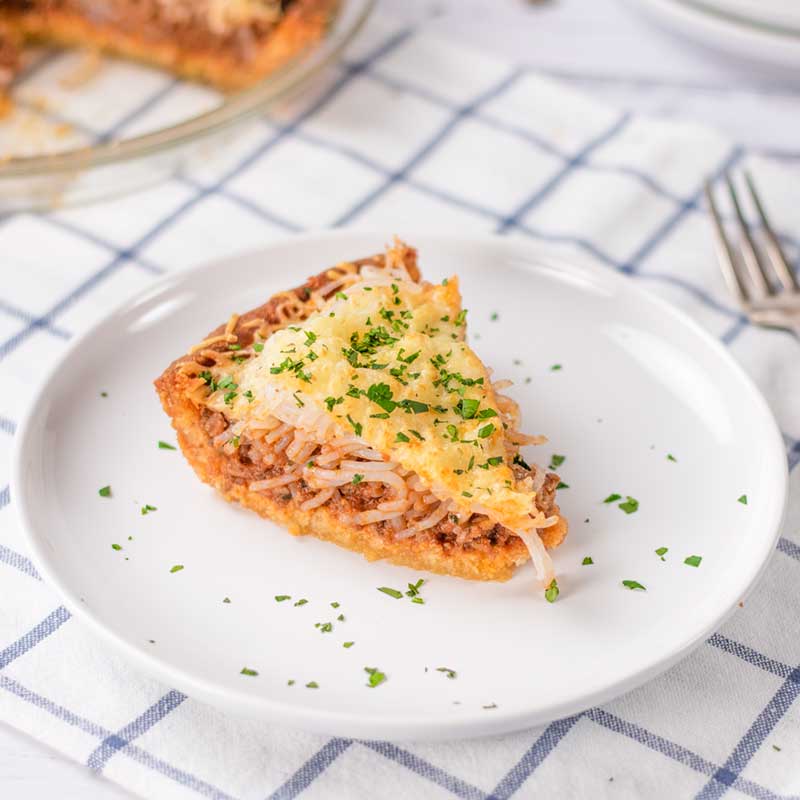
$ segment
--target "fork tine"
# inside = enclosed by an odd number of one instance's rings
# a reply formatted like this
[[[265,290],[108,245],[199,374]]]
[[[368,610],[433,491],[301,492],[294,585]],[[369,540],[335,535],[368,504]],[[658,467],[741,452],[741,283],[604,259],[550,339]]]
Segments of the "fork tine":
[[[738,274],[733,250],[725,232],[721,217],[714,196],[711,181],[706,181],[704,188],[706,198],[709,209],[715,236],[715,242],[719,261],[723,276],[731,292],[740,304],[744,305],[747,301],[747,291]]]
[[[745,179],[754,205],[758,213],[764,232],[766,240],[765,247],[772,266],[780,282],[785,289],[791,291],[800,291],[794,272],[789,265],[775,233],[769,222],[750,173],[745,171]]]
[[[725,179],[731,200],[739,225],[742,238],[741,244],[744,262],[752,285],[758,297],[764,297],[770,294],[770,288],[764,268],[753,241],[748,224],[743,214],[736,190],[729,174],[725,174]]]

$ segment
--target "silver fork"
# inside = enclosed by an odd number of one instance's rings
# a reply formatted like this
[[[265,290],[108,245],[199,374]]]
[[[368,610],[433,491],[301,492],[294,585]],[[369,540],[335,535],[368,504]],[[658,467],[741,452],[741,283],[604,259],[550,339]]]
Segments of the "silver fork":
[[[723,176],[731,201],[738,230],[738,243],[728,236],[715,199],[712,183],[706,181],[705,192],[714,231],[719,261],[726,283],[749,320],[755,324],[789,330],[800,338],[800,287],[767,216],[751,175],[745,172],[745,181],[761,226],[763,244],[760,248],[756,243],[753,230],[745,218],[737,191],[729,174]]]

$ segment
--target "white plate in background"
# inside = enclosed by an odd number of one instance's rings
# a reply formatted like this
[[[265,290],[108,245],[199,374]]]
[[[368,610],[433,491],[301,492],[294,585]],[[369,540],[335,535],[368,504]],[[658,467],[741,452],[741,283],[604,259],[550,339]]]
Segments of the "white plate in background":
[[[795,71],[800,65],[800,25],[788,27],[756,22],[762,18],[766,19],[766,12],[759,17],[726,13],[722,9],[727,5],[732,11],[735,5],[741,12],[750,7],[756,12],[760,4],[757,0],[708,0],[695,2],[691,0],[627,0],[634,6],[638,7],[664,22],[667,26],[693,40],[729,54]],[[800,16],[800,6],[793,4],[793,8],[785,7],[785,21]],[[774,11],[780,9],[781,4],[776,0],[768,6]]]
[[[422,272],[432,280],[459,273],[473,346],[497,374],[517,381],[511,393],[522,405],[524,431],[549,434],[551,442],[529,456],[546,464],[553,453],[565,455],[560,503],[572,530],[554,556],[562,596],[546,604],[527,564],[506,584],[468,582],[363,560],[360,556],[311,538],[294,538],[276,526],[224,501],[197,479],[180,454],[156,446],[175,439],[151,383],[167,364],[234,311],[244,311],[328,265],[378,251],[391,236],[344,231],[294,237],[256,253],[171,276],[112,313],[72,347],[41,389],[17,437],[12,492],[35,562],[72,611],[142,668],[172,686],[229,712],[341,735],[389,739],[430,739],[476,736],[520,729],[566,715],[612,698],[652,678],[704,641],[754,585],[775,546],[786,498],[786,460],[781,438],[763,398],[721,345],[684,316],[612,270],[551,262],[526,243],[497,238],[408,237],[420,250]],[[378,586],[401,588],[423,576],[425,606],[378,593]],[[602,500],[612,493],[635,496],[641,507],[632,515]],[[364,666],[378,667],[389,676],[385,684],[368,689]],[[637,580],[647,591],[629,591],[621,581]],[[315,622],[334,621],[333,632],[321,634]],[[97,489],[109,483],[113,497],[99,498]],[[259,671],[257,678],[239,674],[244,666]],[[702,555],[699,568],[683,562]],[[145,503],[159,510],[141,516]],[[664,561],[654,553],[668,546]],[[452,680],[439,667],[458,672]]]

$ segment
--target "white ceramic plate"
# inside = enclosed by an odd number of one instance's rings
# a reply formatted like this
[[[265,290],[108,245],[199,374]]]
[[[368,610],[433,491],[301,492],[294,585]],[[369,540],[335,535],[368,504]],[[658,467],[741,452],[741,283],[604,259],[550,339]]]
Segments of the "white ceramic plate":
[[[778,30],[790,30],[796,33],[800,31],[800,7],[795,0],[696,0],[696,4],[725,15],[738,18],[763,27],[772,27]]]
[[[734,5],[739,7],[740,14],[744,5],[756,7],[756,0],[742,0],[737,3],[719,0],[705,4],[691,0],[628,0],[634,4],[651,13],[676,31],[698,42],[730,54],[788,69],[796,70],[800,65],[800,31],[794,28],[770,23],[763,17],[749,17],[734,13]],[[730,12],[726,13],[721,9],[722,5],[730,5]],[[796,3],[793,12],[797,14]],[[765,19],[761,24],[757,19]]]
[[[481,584],[372,563],[327,543],[288,535],[278,527],[221,500],[196,478],[179,453],[157,448],[158,440],[175,440],[150,383],[168,363],[234,310],[244,311],[329,264],[380,250],[389,236],[338,231],[286,240],[265,251],[169,277],[116,311],[73,347],[46,383],[18,434],[13,493],[36,563],[70,608],[141,667],[171,685],[228,711],[341,735],[395,739],[475,736],[518,729],[575,712],[629,690],[665,669],[709,635],[756,581],[773,549],[785,505],[786,467],[781,437],[762,397],[721,346],[683,316],[610,270],[551,263],[525,243],[494,238],[408,237],[420,248],[423,270],[432,281],[457,272],[461,278],[473,344],[497,375],[514,378],[527,432],[546,432],[552,440],[531,457],[547,463],[552,453],[563,454],[561,504],[572,530],[555,557],[562,593],[555,605],[544,602],[528,564],[508,583]],[[423,576],[425,606],[377,592],[380,586],[401,588]],[[615,492],[639,500],[639,511],[629,515],[603,499]],[[389,679],[377,688],[367,688],[364,666],[380,667]],[[639,580],[647,591],[628,590],[622,580]],[[322,634],[314,624],[333,620],[334,632]],[[703,556],[699,568],[683,564],[692,555]],[[112,498],[98,497],[98,488],[111,484]],[[239,674],[243,666],[259,671],[257,678]],[[144,503],[159,509],[142,517]],[[653,551],[670,548],[663,562]],[[458,671],[452,680],[439,667]]]

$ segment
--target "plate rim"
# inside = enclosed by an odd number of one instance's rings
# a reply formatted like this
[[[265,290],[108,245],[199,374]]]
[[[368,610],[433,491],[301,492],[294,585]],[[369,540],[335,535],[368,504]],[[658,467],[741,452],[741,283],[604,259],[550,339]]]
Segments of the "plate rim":
[[[666,28],[696,43],[706,44],[721,52],[745,57],[754,61],[778,67],[785,70],[800,66],[800,31],[756,24],[742,17],[727,15],[721,12],[688,0],[625,0],[628,4],[637,8],[640,12],[660,21]]]
[[[782,434],[772,411],[757,385],[724,345],[684,311],[625,275],[576,256],[566,257],[536,243],[492,234],[440,234],[412,230],[403,234],[407,241],[443,246],[484,245],[527,251],[531,261],[586,271],[601,285],[628,290],[654,304],[660,311],[699,337],[746,388],[771,432],[771,442],[765,443],[765,451],[775,448],[769,460],[782,461],[780,486],[776,487],[776,514],[762,526],[768,533],[745,583],[734,599],[694,636],[688,636],[668,657],[647,661],[640,669],[605,686],[552,706],[506,710],[501,716],[469,712],[447,720],[394,715],[387,721],[380,712],[353,713],[339,710],[318,709],[226,688],[166,662],[155,653],[137,647],[99,619],[61,577],[35,532],[23,475],[25,445],[36,432],[34,421],[50,387],[65,362],[111,318],[195,278],[198,274],[216,271],[248,258],[269,258],[270,251],[284,247],[351,239],[391,242],[392,234],[374,228],[350,228],[299,233],[278,237],[262,247],[207,261],[165,275],[111,308],[73,340],[41,380],[19,424],[12,451],[10,488],[15,514],[32,561],[45,582],[53,588],[68,611],[144,673],[226,713],[335,736],[425,741],[465,739],[516,732],[587,710],[643,685],[683,659],[726,621],[760,581],[770,561],[783,528],[788,498],[788,471]]]

